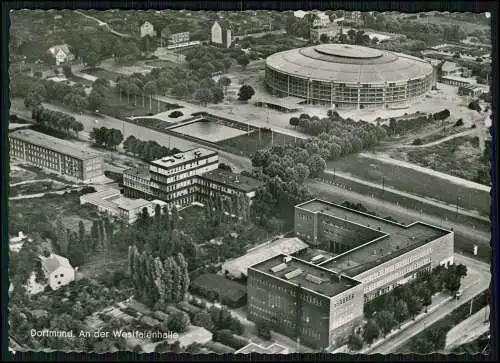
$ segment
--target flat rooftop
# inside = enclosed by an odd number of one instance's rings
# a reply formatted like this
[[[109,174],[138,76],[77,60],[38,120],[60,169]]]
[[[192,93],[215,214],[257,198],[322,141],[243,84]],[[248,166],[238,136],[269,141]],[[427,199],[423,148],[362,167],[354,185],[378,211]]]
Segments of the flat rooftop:
[[[276,277],[288,282],[288,283],[296,286],[300,285],[304,288],[329,297],[333,297],[361,283],[360,282],[344,275],[341,275],[327,269],[290,256],[290,261],[285,265],[272,271],[272,269],[280,265],[284,264],[284,259],[288,255],[282,254],[252,266],[250,268]],[[298,271],[296,274],[288,275],[294,271]]]
[[[316,199],[296,206],[296,208],[303,209],[308,211],[321,213],[369,228],[384,233],[383,235],[349,251],[332,258],[330,261],[326,260],[318,265],[331,270],[343,273],[349,276],[354,277],[378,265],[450,233],[450,231],[420,222],[416,222],[409,225],[404,225],[386,220],[382,218],[357,211],[332,203]]]
[[[147,207],[153,203],[143,199],[132,199],[121,196],[120,191],[116,189],[109,189],[98,192],[86,194],[82,196],[85,201],[92,204],[112,209],[118,211],[118,209],[122,209],[128,211],[143,207]]]
[[[187,151],[170,156],[167,156],[163,158],[152,161],[151,164],[157,166],[164,168],[171,168],[183,163],[185,163],[196,159],[214,155],[214,156],[219,154],[215,151],[210,150],[203,148],[196,148]]]
[[[330,252],[319,249],[309,247],[309,248],[301,250],[293,254],[293,256],[299,259],[318,265],[326,261],[331,259],[337,255]]]
[[[24,130],[19,130],[9,133],[9,137],[17,139],[60,153],[62,153],[81,160],[85,160],[101,156],[101,158],[104,154],[100,152],[74,144],[74,143],[28,129],[22,129]]]
[[[263,186],[264,183],[256,179],[224,170],[220,169],[217,169],[201,175],[200,178],[230,186],[234,189],[236,189],[247,193],[255,190]]]

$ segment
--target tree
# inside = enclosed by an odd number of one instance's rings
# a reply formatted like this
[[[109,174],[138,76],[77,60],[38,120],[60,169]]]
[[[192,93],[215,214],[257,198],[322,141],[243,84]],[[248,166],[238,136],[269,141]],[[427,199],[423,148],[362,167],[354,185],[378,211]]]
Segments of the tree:
[[[211,316],[206,310],[202,310],[194,314],[193,319],[192,321],[193,325],[202,327],[210,331],[214,330],[214,324]]]
[[[69,78],[74,75],[73,74],[72,70],[71,65],[67,64],[64,64],[63,67],[63,74],[68,78]]]
[[[354,332],[352,332],[348,339],[348,348],[353,351],[359,351],[363,346],[363,338],[359,335]]]
[[[88,107],[88,103],[87,98],[74,93],[69,93],[64,97],[63,102],[68,106],[69,106],[72,111],[76,112],[80,112],[82,111]]]
[[[36,93],[30,93],[25,97],[24,102],[25,107],[29,109],[31,108],[33,109],[41,105],[43,99],[41,95]]]
[[[381,310],[383,311],[378,312],[375,318],[377,322],[380,327],[381,332],[383,333],[384,337],[391,331],[394,326],[394,313],[391,312],[386,310]]]
[[[324,170],[326,167],[326,163],[324,159],[320,156],[317,154],[313,154],[309,159],[308,164],[310,172],[310,177],[314,178],[319,176]]]
[[[299,124],[299,118],[295,117],[291,117],[289,122],[291,126],[294,126],[296,128]]]
[[[106,104],[106,97],[107,99],[106,93],[107,93],[103,87],[97,87],[94,82],[94,86],[91,91],[88,97],[87,101],[89,109],[93,111],[102,109],[102,106]]]
[[[101,63],[101,59],[97,53],[93,51],[90,51],[84,55],[83,59],[82,59],[84,64],[88,67],[93,68],[97,67]]]
[[[194,96],[195,99],[205,106],[212,100],[212,93],[210,90],[210,89],[205,88],[201,88],[197,90]]]
[[[398,300],[394,308],[394,316],[400,327],[402,322],[404,322],[409,316],[408,308],[406,302],[402,300]]]
[[[446,277],[444,283],[446,289],[449,290],[452,295],[454,295],[460,288],[461,284],[461,280],[460,276],[457,275],[452,273],[448,273]]]
[[[467,266],[463,265],[464,264],[460,264],[456,266],[456,272],[461,278],[466,276],[467,274]]]
[[[421,311],[423,306],[422,303],[419,298],[413,295],[406,300],[409,314],[413,318]]]
[[[260,321],[256,323],[257,335],[263,339],[268,340],[272,339],[271,338],[271,331],[269,326],[266,322]]]
[[[236,59],[238,64],[240,65],[242,69],[246,69],[245,68],[249,63],[249,57],[245,54],[243,54]]]
[[[418,354],[426,354],[433,353],[434,351],[434,344],[430,341],[424,336],[417,336],[412,342],[411,344],[412,352]]]
[[[186,313],[180,312],[176,312],[174,313],[169,315],[167,322],[167,326],[169,330],[174,332],[181,333],[185,331],[188,327],[190,322],[188,317]]]
[[[363,339],[370,345],[371,345],[373,341],[377,339],[379,336],[380,329],[376,321],[372,319],[370,319],[365,326],[363,332]]]
[[[251,98],[255,93],[254,89],[249,85],[242,85],[240,88],[238,95],[238,99],[241,101],[247,101],[251,99]]]
[[[424,306],[426,311],[427,313],[427,309],[432,303],[432,294],[430,290],[426,287],[425,287],[421,289],[419,295],[421,297],[423,306]]]
[[[227,77],[223,76],[224,77],[219,78],[218,83],[223,87],[224,91],[224,93],[227,93],[227,89],[230,85],[231,83],[231,79]]]

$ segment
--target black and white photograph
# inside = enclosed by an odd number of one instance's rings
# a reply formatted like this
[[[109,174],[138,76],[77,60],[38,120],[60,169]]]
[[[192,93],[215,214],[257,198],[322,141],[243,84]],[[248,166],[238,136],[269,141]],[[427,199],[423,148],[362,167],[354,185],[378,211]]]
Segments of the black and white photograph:
[[[294,353],[397,354],[477,354],[486,356],[490,353],[491,237],[492,64],[491,14],[487,12],[421,12],[326,10],[248,11],[182,10],[15,10],[10,11],[9,48],[8,201],[8,332],[10,352],[152,353],[289,355]]]

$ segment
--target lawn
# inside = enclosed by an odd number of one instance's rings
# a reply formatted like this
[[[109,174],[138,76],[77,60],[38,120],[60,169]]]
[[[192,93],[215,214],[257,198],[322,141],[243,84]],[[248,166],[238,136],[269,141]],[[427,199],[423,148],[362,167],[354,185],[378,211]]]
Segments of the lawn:
[[[46,177],[40,173],[38,173],[24,169],[18,165],[13,166],[13,165],[10,166],[9,175],[9,184],[14,184],[20,182],[26,181],[28,180],[43,179]]]
[[[392,154],[393,158],[407,160],[421,166],[486,185],[491,185],[491,179],[489,173],[489,166],[487,161],[482,160],[478,137],[465,136],[455,138],[450,140],[433,146],[409,150],[398,150]]]
[[[356,155],[352,155],[333,162],[327,162],[329,170],[335,169],[352,175],[363,180],[376,183],[382,185],[383,178],[385,186],[392,187],[395,189],[430,199],[437,199],[450,205],[456,205],[458,197],[460,200],[460,206],[466,209],[478,211],[482,215],[489,216],[491,200],[490,194],[487,192],[469,188],[465,186],[454,184],[443,179],[411,169]]]
[[[296,140],[294,137],[276,132],[272,133],[268,131],[261,130],[260,134],[258,131],[254,132],[249,135],[247,134],[226,140],[220,142],[217,144],[221,146],[226,150],[235,154],[248,156],[251,157],[257,150],[269,147],[274,144],[277,145],[284,145],[292,143]]]
[[[122,74],[106,70],[101,68],[89,68],[87,69],[83,69],[82,72],[96,77],[105,79],[109,81],[116,81],[117,77],[122,76],[124,75]]]
[[[174,63],[166,60],[153,60],[149,61],[146,61],[145,63],[146,65],[158,68],[162,68],[171,66],[175,65]]]
[[[54,237],[54,233],[53,223],[60,218],[65,227],[74,231],[78,231],[78,224],[81,219],[89,231],[92,221],[98,218],[97,211],[93,208],[85,206],[80,206],[79,199],[82,193],[74,191],[61,195],[47,195],[43,197],[30,199],[14,200],[9,201],[9,211],[8,220],[10,233],[16,233],[20,231],[27,233],[37,232],[44,236],[49,238]]]

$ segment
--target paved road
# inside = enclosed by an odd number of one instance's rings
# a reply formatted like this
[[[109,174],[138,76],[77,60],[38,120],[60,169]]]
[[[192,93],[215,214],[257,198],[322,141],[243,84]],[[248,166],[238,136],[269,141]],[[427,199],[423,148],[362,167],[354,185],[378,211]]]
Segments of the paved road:
[[[419,316],[414,323],[393,333],[394,334],[378,345],[374,344],[363,353],[376,354],[385,354],[396,353],[400,347],[413,337],[434,323],[440,320],[464,303],[470,300],[490,287],[491,275],[489,265],[474,260],[461,255],[455,255],[455,262],[465,264],[469,271],[462,283],[463,294],[460,300],[456,300],[450,297],[450,300],[440,306],[434,311]]]
[[[486,306],[450,330],[447,334],[445,352],[451,352],[455,348],[459,346],[470,342],[478,338],[483,334],[489,331],[490,327],[489,314],[489,307]]]
[[[325,173],[331,175],[335,175],[354,182],[360,184],[368,186],[375,189],[381,190],[385,190],[394,194],[399,195],[406,198],[411,199],[427,204],[436,206],[440,208],[455,212],[457,211],[456,206],[453,206],[440,202],[421,197],[416,195],[401,191],[391,187],[387,186],[383,187],[379,184],[363,180],[355,177],[347,173],[337,171],[333,172],[329,170],[325,170]],[[472,217],[486,222],[490,222],[490,218],[483,217],[476,211],[467,210],[461,207],[458,208],[458,214]]]
[[[9,187],[13,187],[28,184],[30,184],[44,182],[50,182],[58,184],[65,184],[61,182],[53,179],[35,179],[33,180],[27,180],[15,183],[9,184]]]
[[[371,198],[364,195],[331,185],[311,180],[305,183],[312,192],[316,192],[323,198],[337,202],[348,200],[349,201],[363,204],[366,208],[382,216],[390,216],[402,223],[408,223],[418,220],[448,229],[453,228],[454,231],[472,240],[489,244],[491,237],[490,233],[470,228],[470,227],[455,223],[452,221],[445,221],[438,217],[422,213],[386,202],[376,198]]]
[[[53,110],[62,112],[72,115],[75,119],[83,124],[84,128],[84,132],[89,132],[94,128],[104,127],[111,128],[115,128],[121,130],[125,139],[132,135],[144,141],[157,141],[160,145],[172,148],[177,148],[181,150],[186,150],[198,147],[208,148],[206,146],[192,142],[143,127],[120,120],[109,116],[103,115],[96,117],[90,115],[71,112],[64,108],[43,102],[43,107]],[[251,168],[251,161],[247,158],[235,155],[215,149],[214,150],[219,152],[221,162],[231,165],[236,172]],[[11,105],[12,111],[22,116],[31,118],[31,112],[25,108],[21,101],[14,100]]]

